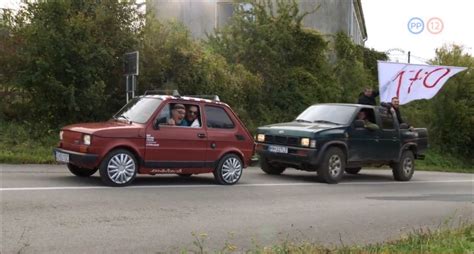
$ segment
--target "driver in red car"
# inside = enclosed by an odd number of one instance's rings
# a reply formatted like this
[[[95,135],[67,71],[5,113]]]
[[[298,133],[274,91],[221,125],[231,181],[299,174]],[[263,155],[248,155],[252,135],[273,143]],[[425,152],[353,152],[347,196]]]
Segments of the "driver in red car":
[[[171,118],[167,121],[168,125],[183,126],[188,126],[186,119],[184,119],[186,111],[185,108],[186,107],[182,104],[175,104],[172,109],[171,112]]]

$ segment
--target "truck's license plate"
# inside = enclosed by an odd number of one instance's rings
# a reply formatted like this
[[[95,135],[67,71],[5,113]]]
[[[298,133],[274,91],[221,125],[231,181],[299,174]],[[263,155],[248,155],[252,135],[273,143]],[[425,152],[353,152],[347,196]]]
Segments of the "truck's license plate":
[[[276,153],[288,153],[288,147],[281,146],[277,146],[269,145],[268,150],[268,151]]]
[[[55,155],[56,161],[65,163],[69,163],[69,154],[58,152],[56,152]]]

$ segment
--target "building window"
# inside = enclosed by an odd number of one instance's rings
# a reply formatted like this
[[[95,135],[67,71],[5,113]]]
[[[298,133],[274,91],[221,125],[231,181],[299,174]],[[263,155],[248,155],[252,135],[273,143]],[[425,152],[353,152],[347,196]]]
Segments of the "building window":
[[[234,12],[234,6],[232,2],[218,2],[217,5],[216,28],[221,28],[228,24]]]

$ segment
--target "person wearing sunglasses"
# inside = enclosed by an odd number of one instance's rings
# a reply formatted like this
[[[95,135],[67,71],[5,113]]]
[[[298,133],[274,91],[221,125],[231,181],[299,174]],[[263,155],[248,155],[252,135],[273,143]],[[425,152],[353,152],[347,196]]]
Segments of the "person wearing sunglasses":
[[[186,119],[185,119],[188,124],[188,126],[193,127],[200,127],[199,114],[198,107],[194,105],[190,105],[187,110],[186,113]]]

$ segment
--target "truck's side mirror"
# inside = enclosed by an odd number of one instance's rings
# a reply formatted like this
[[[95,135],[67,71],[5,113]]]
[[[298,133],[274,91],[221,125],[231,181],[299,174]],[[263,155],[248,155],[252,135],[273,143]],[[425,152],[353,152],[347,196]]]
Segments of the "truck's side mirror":
[[[362,120],[356,120],[354,123],[356,129],[359,128],[364,128],[365,124],[366,123]]]
[[[408,124],[404,123],[401,123],[399,127],[401,129],[409,129],[409,128]]]

